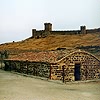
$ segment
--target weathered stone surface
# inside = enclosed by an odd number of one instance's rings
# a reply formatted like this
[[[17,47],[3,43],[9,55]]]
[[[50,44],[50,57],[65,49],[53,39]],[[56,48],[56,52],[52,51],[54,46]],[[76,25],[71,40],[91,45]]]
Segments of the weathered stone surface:
[[[48,52],[36,53],[40,56],[36,56],[36,54],[34,54],[35,56],[33,60],[29,61],[24,59],[25,60],[20,60],[18,57],[17,61],[14,57],[14,60],[12,59],[5,60],[5,70],[11,70],[16,71],[27,74],[49,78],[55,80],[62,80],[66,82],[66,81],[70,81],[87,80],[96,79],[100,79],[100,60],[93,55],[87,52],[78,50],[77,51],[70,53],[65,56],[61,57],[61,59],[57,60],[57,57],[60,56],[56,54],[58,53],[54,53],[54,51],[50,53]],[[27,57],[27,55],[25,55],[24,56],[26,59]],[[29,55],[28,56],[32,58],[33,57]],[[42,62],[42,57],[43,59],[44,62]],[[42,54],[41,56],[38,54]],[[30,54],[29,52],[28,54]],[[34,60],[35,58],[35,62]],[[37,63],[36,61],[37,59]],[[51,59],[52,58],[54,59]]]
[[[64,79],[66,81],[75,81],[75,77],[78,77],[76,76],[75,75],[75,64],[79,64],[80,65],[79,68],[80,66],[79,73],[80,71],[79,75],[80,79],[78,80],[84,80],[99,79],[100,77],[100,62],[96,57],[89,53],[81,51],[78,51],[74,52],[71,54],[67,56],[56,64],[54,65],[52,65],[52,71],[53,75],[51,76],[52,78],[50,79],[59,79],[61,80],[63,75],[61,74],[64,73]],[[64,71],[63,73],[63,69],[60,68],[62,67],[61,63],[64,64]],[[56,77],[53,76],[55,75]]]
[[[38,76],[49,78],[50,74],[50,65],[48,63],[36,62],[21,61],[20,61],[6,61],[5,64],[6,62],[6,66],[10,67],[6,69],[8,70],[15,71],[22,73],[29,74],[33,75]]]
[[[68,30],[62,31],[52,31],[52,24],[50,23],[44,23],[44,30],[37,30],[36,32],[36,29],[32,29],[32,38],[39,38],[48,36],[49,34],[58,35],[69,35],[70,34],[71,35],[76,34],[80,34],[93,33],[100,32],[100,28],[96,29],[86,29],[86,26],[80,26],[80,30],[74,30],[66,31]]]

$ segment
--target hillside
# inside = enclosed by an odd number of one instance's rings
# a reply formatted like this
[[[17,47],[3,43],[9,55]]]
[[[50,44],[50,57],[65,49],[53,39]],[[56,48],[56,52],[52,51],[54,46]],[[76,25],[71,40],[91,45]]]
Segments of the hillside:
[[[90,45],[95,46],[99,46],[100,44],[100,33],[97,33],[93,34],[86,34],[82,35],[84,34],[80,35],[51,35],[45,38],[41,38],[37,39],[31,38],[18,42],[7,43],[3,44],[0,45],[0,50],[11,50],[15,49],[20,50],[36,50],[34,49],[38,50],[36,49],[41,50],[51,50],[61,47],[72,47],[74,48],[80,46],[92,46]]]
[[[0,51],[2,51],[7,50],[10,54],[11,55],[15,55],[21,52],[33,51],[36,50],[34,51],[47,50],[54,50],[58,48],[66,48],[68,49],[73,48],[84,49],[86,51],[90,52],[94,54],[99,58],[100,58],[100,33],[95,33],[90,34],[84,34],[78,35],[80,34],[76,35],[49,35],[48,37],[44,38],[35,39],[33,38],[29,38],[22,41],[9,43],[1,44],[0,47]]]

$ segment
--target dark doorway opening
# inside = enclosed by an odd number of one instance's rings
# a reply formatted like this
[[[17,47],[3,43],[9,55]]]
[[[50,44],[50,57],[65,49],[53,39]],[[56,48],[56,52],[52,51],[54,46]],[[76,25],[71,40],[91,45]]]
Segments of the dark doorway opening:
[[[74,74],[75,78],[75,82],[76,81],[80,80],[80,70],[81,64],[80,63],[76,63],[75,66]]]

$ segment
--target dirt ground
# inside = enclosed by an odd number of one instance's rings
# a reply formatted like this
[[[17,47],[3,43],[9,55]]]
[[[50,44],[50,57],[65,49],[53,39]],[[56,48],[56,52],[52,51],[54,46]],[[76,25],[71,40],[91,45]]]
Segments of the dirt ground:
[[[82,83],[84,82],[76,83],[71,83],[65,84],[52,81],[43,80],[29,77],[27,77],[12,73],[3,71],[4,70],[0,70],[0,100],[100,100],[100,81],[96,82]]]

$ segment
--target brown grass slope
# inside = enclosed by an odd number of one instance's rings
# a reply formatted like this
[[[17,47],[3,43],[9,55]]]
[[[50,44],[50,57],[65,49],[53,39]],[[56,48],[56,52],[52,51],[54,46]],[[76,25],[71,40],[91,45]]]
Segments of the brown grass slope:
[[[0,50],[53,50],[60,47],[70,47],[74,48],[80,46],[92,46],[90,45],[95,46],[99,46],[100,44],[100,33],[93,33],[91,34],[72,35],[49,35],[49,36],[45,38],[41,38],[37,39],[31,38],[24,40],[25,41],[16,42],[1,44],[0,46]]]
[[[73,49],[77,48],[82,49],[91,53],[98,57],[100,60],[100,33],[92,33],[90,34],[85,34],[69,35],[50,35],[45,38],[33,39],[35,38],[29,38],[22,41],[16,42],[7,43],[3,44],[0,44],[0,51],[2,51],[7,50],[9,53],[10,54],[9,57],[17,54],[30,51],[35,51],[33,50],[37,51],[40,50],[38,51],[45,50],[54,50],[58,48],[65,48],[70,49],[75,48]],[[84,48],[85,47],[87,48]]]

